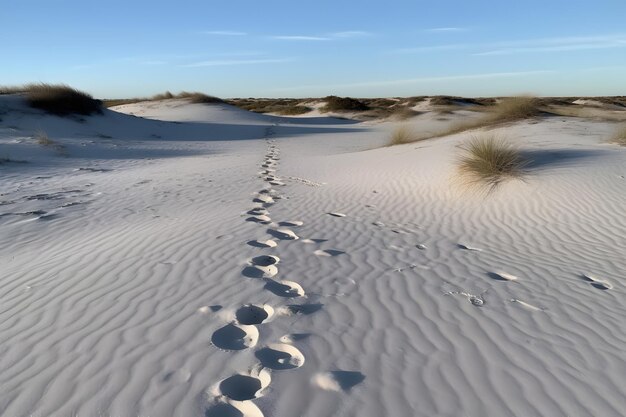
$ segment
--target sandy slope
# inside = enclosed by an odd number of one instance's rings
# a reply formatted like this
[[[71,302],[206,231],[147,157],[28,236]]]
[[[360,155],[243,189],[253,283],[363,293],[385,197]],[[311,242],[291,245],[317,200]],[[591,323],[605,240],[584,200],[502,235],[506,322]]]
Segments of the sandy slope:
[[[455,180],[454,159],[466,134],[392,148],[377,148],[392,126],[355,124],[330,119],[280,118],[257,115],[228,107],[163,103],[133,104],[118,110],[164,121],[142,119],[112,112],[80,122],[28,113],[10,98],[1,97],[0,154],[31,162],[0,164],[0,370],[0,407],[6,416],[328,416],[623,416],[626,391],[624,258],[626,229],[626,150],[601,143],[614,127],[607,123],[557,117],[505,129],[534,160],[525,182],[508,183],[490,197],[464,192]],[[36,145],[29,136],[40,127],[65,148],[61,151]],[[416,129],[430,129],[437,121],[424,115],[414,119]]]

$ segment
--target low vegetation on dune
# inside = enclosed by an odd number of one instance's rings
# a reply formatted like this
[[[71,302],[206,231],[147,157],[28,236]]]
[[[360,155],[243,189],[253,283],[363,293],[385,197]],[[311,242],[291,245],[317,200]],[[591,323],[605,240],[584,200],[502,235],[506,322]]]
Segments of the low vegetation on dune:
[[[22,94],[30,106],[58,116],[65,116],[74,114],[81,115],[85,115],[98,114],[102,112],[102,102],[83,92],[62,84],[57,85],[53,84],[37,83],[14,87],[0,87],[0,93],[5,94]]]
[[[107,107],[111,107],[120,105],[129,104],[146,101],[156,101],[172,99],[185,99],[194,104],[211,104],[224,103],[224,100],[217,97],[198,92],[190,92],[184,91],[177,94],[174,94],[167,90],[166,92],[155,95],[151,97],[123,99],[110,99],[104,100],[104,105]]]
[[[617,131],[614,135],[611,140],[612,143],[614,143],[618,144],[622,146],[626,146],[626,125],[622,125]]]
[[[329,112],[356,112],[369,110],[370,108],[368,105],[361,101],[353,98],[347,97],[329,96],[324,98],[325,106],[321,108],[322,111]]]
[[[258,113],[274,113],[284,115],[298,115],[310,112],[312,109],[304,104],[307,99],[282,99],[234,99],[226,101],[230,104],[246,110]]]
[[[459,158],[458,167],[462,179],[468,184],[483,186],[493,189],[507,179],[518,178],[523,175],[527,162],[523,157],[519,150],[504,139],[491,135],[487,136],[475,136],[462,147],[463,152]]]

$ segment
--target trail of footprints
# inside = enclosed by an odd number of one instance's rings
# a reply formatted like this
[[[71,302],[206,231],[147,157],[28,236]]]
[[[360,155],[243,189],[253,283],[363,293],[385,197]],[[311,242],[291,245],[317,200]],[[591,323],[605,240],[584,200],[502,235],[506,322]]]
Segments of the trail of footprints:
[[[255,357],[259,362],[246,373],[238,373],[219,382],[208,390],[207,394],[212,398],[212,404],[205,416],[221,417],[230,416],[263,417],[263,413],[251,400],[261,397],[271,382],[271,371],[281,371],[299,368],[305,363],[305,357],[293,343],[300,338],[298,334],[282,336],[276,343],[269,344],[256,350]],[[271,137],[274,133],[271,127],[266,132],[266,140],[268,148],[259,176],[268,185],[253,196],[255,206],[248,211],[246,220],[252,222],[268,226],[267,232],[272,238],[248,241],[247,245],[259,248],[276,248],[280,241],[292,241],[300,238],[291,228],[302,226],[303,222],[295,220],[273,223],[268,208],[281,199],[280,193],[273,188],[285,185],[276,173],[279,156],[279,150]],[[248,304],[242,306],[235,311],[233,320],[213,333],[211,341],[215,347],[228,351],[238,351],[256,347],[259,339],[259,330],[257,326],[270,322],[280,315],[273,307],[267,304]],[[286,299],[297,299],[305,296],[305,292],[301,285],[293,281],[278,279],[280,258],[274,255],[265,254],[251,258],[241,273],[246,278],[261,279],[265,281],[264,289],[279,297]],[[289,314],[311,314],[319,310],[321,305],[296,304],[287,306],[280,311]]]

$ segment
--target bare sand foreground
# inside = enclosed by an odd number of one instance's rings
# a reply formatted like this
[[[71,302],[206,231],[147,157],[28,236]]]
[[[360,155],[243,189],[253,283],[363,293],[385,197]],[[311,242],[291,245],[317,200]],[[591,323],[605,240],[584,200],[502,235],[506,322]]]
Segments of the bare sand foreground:
[[[615,130],[615,122],[559,116],[541,117],[494,129],[518,144],[531,162],[523,179],[508,182],[487,196],[464,191],[457,181],[458,148],[472,133],[462,133],[395,147],[383,147],[395,123],[342,120],[315,113],[302,118],[255,114],[224,104],[206,105],[170,100],[123,105],[95,116],[58,118],[27,107],[18,95],[0,96],[0,407],[5,417],[136,416],[286,417],[357,416],[361,417],[504,416],[622,416],[626,414],[626,216],[626,148],[604,142]],[[416,131],[427,132],[475,116],[463,108],[442,116],[428,111],[407,121]]]

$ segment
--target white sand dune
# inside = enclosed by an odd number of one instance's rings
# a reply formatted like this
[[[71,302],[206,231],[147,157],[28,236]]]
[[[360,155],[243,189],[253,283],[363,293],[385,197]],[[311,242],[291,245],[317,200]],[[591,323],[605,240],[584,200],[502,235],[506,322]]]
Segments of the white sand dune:
[[[368,125],[330,119],[282,118],[253,114],[224,105],[193,105],[169,101],[123,105],[118,110],[146,118],[110,111],[81,120],[52,117],[27,108],[15,97],[0,96],[0,276],[0,407],[3,416],[214,416],[280,417],[361,416],[623,416],[626,393],[626,297],[624,275],[626,268],[626,149],[604,143],[615,126],[607,122],[555,117],[501,128],[531,160],[525,180],[508,182],[488,196],[464,190],[454,178],[458,146],[470,133],[382,149],[393,124]],[[414,130],[428,131],[438,116],[426,114],[412,119]],[[61,147],[41,146],[31,137],[41,128]]]

